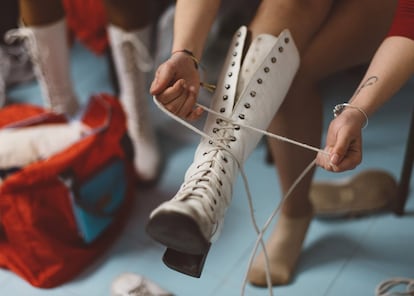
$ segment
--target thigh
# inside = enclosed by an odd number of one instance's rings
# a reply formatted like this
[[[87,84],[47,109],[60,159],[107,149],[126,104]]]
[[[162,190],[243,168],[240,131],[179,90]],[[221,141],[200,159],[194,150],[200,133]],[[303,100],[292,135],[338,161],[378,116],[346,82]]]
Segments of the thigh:
[[[298,48],[301,53],[306,49],[312,37],[319,29],[329,16],[335,0],[262,0],[252,21],[249,27],[252,34],[252,38],[262,33],[268,33],[277,36],[283,29],[289,29]]]
[[[61,0],[20,0],[19,2],[20,16],[23,22],[27,25],[43,25],[54,22],[64,17],[64,12]]]
[[[122,28],[126,30],[132,30],[140,28],[146,26],[150,22],[151,16],[151,9],[149,0],[103,0],[105,7],[107,11],[109,22]]]
[[[311,79],[318,80],[322,79],[331,74],[354,66],[369,62],[378,47],[385,37],[391,24],[396,6],[398,0],[338,0],[333,7],[329,16],[310,42],[302,58],[301,72],[307,74],[306,76]]]

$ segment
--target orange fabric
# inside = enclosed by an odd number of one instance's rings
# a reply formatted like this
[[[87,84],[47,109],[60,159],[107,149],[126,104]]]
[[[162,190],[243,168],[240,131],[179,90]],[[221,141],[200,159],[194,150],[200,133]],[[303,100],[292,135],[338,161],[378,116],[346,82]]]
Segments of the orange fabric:
[[[97,240],[87,246],[79,236],[67,188],[57,176],[69,168],[81,179],[85,179],[95,171],[105,162],[117,156],[126,161],[126,157],[120,143],[126,132],[125,116],[118,100],[106,95],[100,95],[91,99],[89,110],[84,117],[84,121],[92,127],[100,126],[104,121],[109,120],[109,126],[105,131],[84,139],[45,161],[40,161],[28,166],[6,178],[0,188],[0,216],[2,227],[0,231],[0,267],[9,269],[36,287],[48,288],[57,286],[72,279],[88,266],[111,244],[127,216],[127,209],[131,207],[131,198],[133,190],[132,181],[128,182],[128,187],[126,199],[114,222],[109,227]],[[0,126],[6,126],[8,119],[13,122],[45,113],[37,107],[26,105],[7,106],[0,110]],[[133,176],[133,169],[128,165],[128,176]],[[54,115],[49,114],[53,119]]]
[[[106,31],[107,23],[107,18],[104,6],[103,5],[103,0],[64,0],[63,2],[67,18],[68,27],[78,40],[95,53],[102,54],[108,46],[108,40]]]

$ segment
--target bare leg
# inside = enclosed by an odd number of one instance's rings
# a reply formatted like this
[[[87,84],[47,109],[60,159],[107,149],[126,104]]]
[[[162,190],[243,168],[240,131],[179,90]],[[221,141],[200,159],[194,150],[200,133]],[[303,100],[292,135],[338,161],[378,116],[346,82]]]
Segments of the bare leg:
[[[150,20],[150,4],[149,0],[104,0],[105,6],[107,10],[108,19],[110,23],[124,29],[128,31],[134,30],[145,27],[149,24]]]
[[[321,146],[322,108],[321,98],[318,91],[318,82],[330,74],[368,61],[384,37],[391,22],[396,1],[388,1],[380,2],[372,0],[348,0],[335,2],[332,6],[329,0],[322,5],[319,1],[319,12],[315,13],[308,9],[310,16],[306,19],[313,19],[315,24],[298,23],[303,17],[288,18],[297,24],[287,23],[286,27],[292,26],[293,35],[302,53],[302,60],[301,67],[287,97],[270,126],[269,130],[273,133],[285,136],[317,147]],[[312,207],[308,197],[309,189],[312,179],[313,173],[307,175],[284,204],[277,224],[267,244],[267,249],[270,259],[272,281],[274,285],[286,284],[290,281],[312,216]],[[304,169],[315,157],[315,153],[289,144],[274,140],[269,140],[271,151],[279,173],[282,192],[285,193]],[[266,285],[263,253],[256,259],[249,277],[252,283],[258,285]],[[251,27],[259,27],[260,19],[256,18]],[[264,13],[271,13],[268,6]],[[330,7],[329,11],[321,6]],[[274,18],[277,23],[279,18]],[[298,30],[303,26],[304,30]],[[275,27],[282,25],[278,23]]]
[[[64,12],[62,4],[60,0],[20,0],[19,4],[21,17],[25,25],[30,26],[37,26],[44,25],[58,21],[64,17]]]

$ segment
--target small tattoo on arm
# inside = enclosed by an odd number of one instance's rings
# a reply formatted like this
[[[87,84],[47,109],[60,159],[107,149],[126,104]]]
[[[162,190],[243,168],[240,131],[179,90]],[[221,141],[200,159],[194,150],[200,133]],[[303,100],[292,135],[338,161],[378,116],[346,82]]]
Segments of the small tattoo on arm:
[[[361,85],[356,91],[353,97],[355,97],[361,92],[363,88],[370,86],[376,83],[379,79],[377,76],[372,76],[368,78],[367,79],[364,83],[361,84]]]

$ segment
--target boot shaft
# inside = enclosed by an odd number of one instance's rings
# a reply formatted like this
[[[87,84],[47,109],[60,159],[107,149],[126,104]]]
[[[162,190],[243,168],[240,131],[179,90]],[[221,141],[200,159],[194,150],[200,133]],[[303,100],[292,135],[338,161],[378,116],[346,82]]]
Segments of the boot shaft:
[[[283,101],[299,66],[299,53],[288,30],[284,30],[278,37],[266,34],[259,35],[249,47],[244,60],[242,57],[247,31],[243,26],[234,36],[212,101],[211,109],[232,120],[232,124],[216,115],[209,113],[204,127],[204,131],[227,148],[240,164],[244,163],[258,143],[262,135],[257,132],[241,127],[245,124],[259,129],[266,130]],[[196,155],[201,155],[207,152],[216,145],[208,139],[203,139],[198,147]]]
[[[46,107],[58,113],[65,113],[71,115],[75,114],[79,107],[73,86],[70,69],[70,55],[68,42],[66,21],[63,19],[54,23],[41,26],[32,26],[15,29],[8,31],[5,38],[10,42],[16,39],[23,39],[32,61],[36,75]]]
[[[211,112],[208,116],[203,130],[214,140],[203,138],[197,148],[193,162],[187,170],[184,183],[177,195],[178,199],[184,199],[189,196],[204,195],[210,198],[203,198],[203,202],[208,201],[203,207],[210,220],[217,222],[221,220],[232,199],[233,185],[238,175],[239,167],[243,165],[245,161],[258,144],[262,134],[243,127],[242,125],[248,125],[263,130],[267,128],[285,97],[299,65],[299,55],[289,31],[283,31],[278,38],[270,35],[259,35],[250,46],[243,61],[242,56],[247,33],[247,28],[243,27],[235,34],[227,55],[225,65],[220,76],[217,89],[212,99],[211,109],[232,120],[231,122]]]

